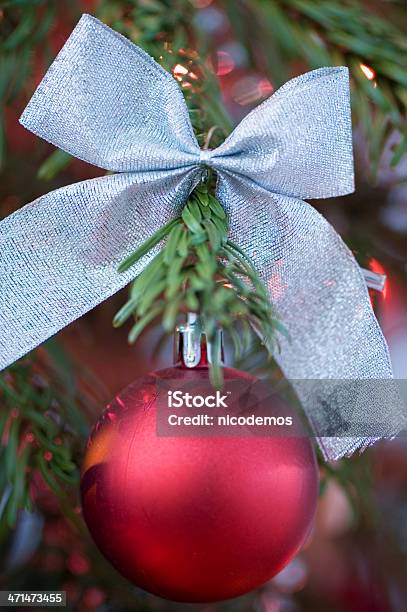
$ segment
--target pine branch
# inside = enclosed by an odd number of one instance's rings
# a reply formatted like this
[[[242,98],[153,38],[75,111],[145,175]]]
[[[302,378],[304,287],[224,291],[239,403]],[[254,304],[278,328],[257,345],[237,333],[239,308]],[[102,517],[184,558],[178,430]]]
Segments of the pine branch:
[[[267,292],[254,267],[238,247],[228,240],[228,225],[225,212],[206,184],[201,184],[191,194],[180,217],[175,219],[159,230],[120,265],[119,272],[126,271],[152,248],[166,238],[165,246],[146,267],[133,283],[129,299],[116,315],[113,322],[116,327],[123,325],[131,316],[136,320],[129,334],[129,341],[134,342],[150,322],[160,315],[164,331],[171,333],[181,315],[187,312],[197,312],[201,316],[206,334],[211,341],[215,340],[217,328],[221,327],[230,334],[238,355],[240,351],[239,327],[242,321],[250,326],[244,335],[246,351],[255,332],[261,335],[264,347],[270,355],[277,349],[277,332],[284,333],[284,329],[278,321]],[[218,364],[211,365],[212,380],[216,387],[221,385],[221,372]]]
[[[328,65],[348,65],[351,74],[353,114],[356,120],[363,128],[370,155],[372,179],[376,176],[382,153],[390,135],[395,132],[399,135],[399,141],[393,148],[391,163],[393,167],[397,166],[407,151],[407,131],[405,120],[407,105],[406,46],[405,35],[388,20],[377,16],[365,1],[357,0],[337,1],[317,0],[221,0],[222,4],[230,19],[233,27],[249,50],[252,63],[269,74],[275,87],[282,85],[292,74],[293,63],[297,73],[299,64],[306,70]]]
[[[81,447],[88,434],[89,426],[86,418],[85,397],[83,405],[75,395],[75,386],[69,373],[70,369],[64,357],[59,369],[58,362],[61,358],[61,350],[50,344],[50,357],[43,351],[37,351],[35,355],[24,358],[0,374],[0,399],[2,407],[0,415],[0,461],[6,468],[0,471],[0,523],[6,523],[8,527],[13,527],[19,510],[32,508],[35,503],[35,494],[31,486],[34,477],[39,475],[59,500],[63,502],[69,493],[77,489],[79,478],[79,470],[78,463]]]
[[[24,89],[32,71],[32,55],[35,48],[46,40],[54,20],[56,9],[55,3],[48,0],[9,0],[0,3],[1,10],[0,27],[0,62],[1,66],[0,77],[0,169],[3,165],[6,153],[6,146],[3,108],[14,101],[19,94]]]

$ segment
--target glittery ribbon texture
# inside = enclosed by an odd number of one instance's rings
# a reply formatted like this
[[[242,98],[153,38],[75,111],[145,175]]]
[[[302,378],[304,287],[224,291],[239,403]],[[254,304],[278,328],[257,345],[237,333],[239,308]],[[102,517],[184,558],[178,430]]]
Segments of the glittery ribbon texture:
[[[288,379],[292,380],[326,458],[334,459],[366,446],[379,437],[395,435],[407,421],[405,413],[393,388],[386,387],[386,401],[378,387],[392,379],[388,350],[370,304],[365,282],[353,255],[327,221],[301,198],[324,198],[351,193],[354,188],[348,73],[345,67],[320,68],[292,80],[251,112],[217,150],[199,151],[182,93],[173,77],[138,47],[88,14],[83,16],[41,83],[21,117],[21,123],[32,132],[82,160],[116,173],[64,187],[35,200],[1,222],[1,259],[0,368],[4,368],[126,285],[153,257],[150,253],[124,275],[117,272],[117,264],[179,211],[209,165],[218,175],[217,195],[229,217],[231,238],[251,256],[269,290],[280,317],[290,334],[291,342],[281,338],[281,352],[275,357]],[[339,434],[341,424],[350,422],[356,413],[369,425],[381,421],[380,431],[365,436],[345,428],[346,436]],[[354,382],[372,380],[362,391]],[[332,434],[325,436],[328,416]],[[332,383],[327,387],[318,383],[328,379]]]

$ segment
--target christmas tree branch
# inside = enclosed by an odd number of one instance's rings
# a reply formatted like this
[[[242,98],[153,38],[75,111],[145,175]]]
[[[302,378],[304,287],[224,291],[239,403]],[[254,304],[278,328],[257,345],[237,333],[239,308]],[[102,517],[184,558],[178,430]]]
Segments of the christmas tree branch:
[[[137,319],[129,334],[129,341],[134,342],[150,322],[160,314],[162,318],[162,325],[168,333],[172,332],[180,315],[187,312],[198,312],[202,320],[207,337],[213,342],[216,337],[216,330],[221,327],[230,334],[236,354],[240,354],[242,350],[241,341],[236,328],[243,320],[246,324],[245,345],[250,345],[252,330],[261,335],[265,347],[270,356],[277,347],[276,333],[284,331],[275,314],[266,289],[250,261],[238,247],[228,240],[228,225],[226,215],[218,200],[211,194],[207,184],[202,184],[193,191],[184,208],[181,216],[166,225],[140,247],[120,265],[119,271],[125,271],[166,237],[166,245],[151,261],[133,283],[129,299],[113,319],[116,327],[123,325],[131,316]],[[221,383],[221,370],[217,362],[211,365],[212,382],[218,387]]]
[[[56,3],[49,0],[9,0],[0,3],[1,12],[0,19],[0,62],[1,66],[0,81],[0,169],[4,165],[6,153],[6,145],[5,118],[3,110],[7,105],[14,103],[20,92],[24,89],[32,71],[32,58],[34,50],[39,44],[46,44],[47,38],[53,24],[56,12]],[[41,19],[38,18],[38,11],[41,11]]]
[[[268,73],[275,88],[283,84],[292,74],[293,70],[302,71],[328,65],[348,65],[351,77],[353,114],[356,121],[363,129],[371,160],[370,172],[372,177],[376,176],[382,153],[390,135],[395,133],[397,137],[390,162],[393,167],[397,166],[407,151],[407,131],[405,121],[407,105],[407,79],[405,67],[406,48],[405,35],[387,18],[381,17],[368,3],[357,0],[338,1],[312,0],[221,0],[222,4],[235,30],[248,49],[255,67]]]
[[[87,437],[89,428],[84,408],[75,395],[75,387],[69,374],[69,369],[64,358],[62,370],[57,367],[60,352],[51,344],[48,354],[43,351],[38,351],[35,356],[27,357],[0,373],[0,399],[2,407],[0,415],[0,460],[5,467],[0,473],[0,524],[5,523],[10,527],[14,526],[19,509],[31,509],[36,495],[35,490],[40,478],[57,498],[63,503],[69,493],[77,488],[79,479],[78,459],[83,441]]]

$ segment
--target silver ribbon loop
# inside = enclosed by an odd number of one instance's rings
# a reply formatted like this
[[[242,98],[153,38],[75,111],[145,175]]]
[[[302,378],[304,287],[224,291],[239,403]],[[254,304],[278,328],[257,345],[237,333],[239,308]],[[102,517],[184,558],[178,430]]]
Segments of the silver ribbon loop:
[[[213,152],[212,161],[217,170],[243,175],[268,191],[301,198],[325,198],[354,192],[354,184],[351,119],[349,97],[349,79],[347,67],[335,67],[315,70],[291,80],[245,117],[221,146]]]
[[[353,190],[353,163],[347,68],[323,68],[293,79],[252,112],[237,127],[218,149],[200,152],[184,100],[176,81],[142,50],[91,16],[84,15],[47,73],[21,117],[21,123],[36,134],[81,159],[119,174],[72,185],[47,194],[13,214],[0,223],[1,251],[0,365],[2,369],[123,287],[142,270],[154,253],[148,254],[126,274],[117,274],[118,263],[181,209],[193,187],[198,183],[206,166],[214,167],[218,176],[218,195],[229,215],[231,236],[255,261],[292,341],[281,340],[281,353],[275,356],[300,397],[326,458],[334,459],[367,445],[382,435],[395,435],[406,420],[397,398],[384,409],[389,421],[377,434],[336,436],[338,422],[348,422],[355,405],[364,417],[376,419],[378,400],[371,388],[362,395],[336,382],[392,378],[391,368],[386,345],[369,302],[366,287],[357,263],[334,229],[307,203],[297,198],[317,198],[349,193]],[[338,407],[333,437],[324,435],[333,400]],[[334,381],[328,391],[317,383],[322,380]]]
[[[178,169],[192,165],[199,156],[199,149],[191,124],[183,95],[172,75],[167,72],[148,55],[125,38],[89,15],[84,14],[38,87],[20,120],[25,127],[52,144],[89,163],[114,172],[149,172]]]

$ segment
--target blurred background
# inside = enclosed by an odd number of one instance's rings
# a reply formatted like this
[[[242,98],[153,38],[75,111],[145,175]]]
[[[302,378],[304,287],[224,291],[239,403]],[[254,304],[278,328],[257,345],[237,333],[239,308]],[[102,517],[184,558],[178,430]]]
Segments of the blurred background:
[[[1,165],[0,214],[3,218],[42,194],[66,184],[102,175],[102,170],[73,159],[32,135],[18,124],[18,118],[43,75],[83,12],[91,13],[147,50],[179,81],[192,111],[193,123],[201,139],[215,125],[220,140],[246,114],[290,77],[323,65],[349,65],[351,76],[357,192],[349,197],[312,203],[335,226],[363,267],[388,275],[383,292],[370,292],[374,308],[389,344],[396,377],[407,379],[407,141],[405,117],[407,98],[407,11],[404,2],[372,0],[358,1],[292,0],[46,0],[0,1],[0,161]],[[78,499],[78,470],[89,429],[109,400],[128,383],[147,372],[171,364],[171,341],[153,324],[132,348],[127,343],[126,330],[114,330],[110,321],[127,297],[125,290],[98,307],[29,356],[0,375],[0,589],[67,590],[70,610],[187,610],[203,612],[235,610],[263,612],[332,611],[400,612],[407,609],[407,437],[379,444],[362,455],[331,465],[321,465],[321,495],[315,527],[301,553],[275,578],[257,592],[225,604],[197,605],[172,604],[140,591],[119,576],[97,551],[83,525]]]

